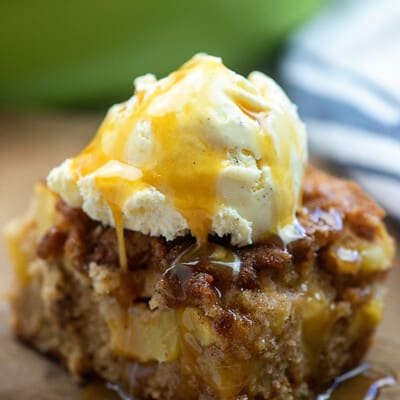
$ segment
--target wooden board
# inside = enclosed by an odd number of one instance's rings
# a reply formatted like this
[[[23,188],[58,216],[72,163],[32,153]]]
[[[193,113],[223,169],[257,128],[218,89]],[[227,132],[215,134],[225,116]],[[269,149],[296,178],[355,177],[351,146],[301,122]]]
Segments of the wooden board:
[[[0,227],[13,216],[21,215],[26,209],[35,182],[46,175],[50,168],[58,164],[61,160],[78,152],[92,137],[101,118],[96,115],[78,115],[48,116],[26,115],[22,116],[12,115],[0,115]],[[11,283],[11,269],[7,259],[3,240],[0,241],[0,400],[44,400],[79,399],[81,395],[80,388],[73,383],[64,370],[55,364],[15,341],[9,331],[9,318],[6,297],[7,291]],[[385,364],[400,374],[400,314],[399,310],[400,298],[400,269],[396,268],[389,277],[385,317],[368,358],[372,363]],[[385,389],[380,398],[384,400],[400,400],[400,386]],[[392,233],[400,239],[400,228],[392,223]]]

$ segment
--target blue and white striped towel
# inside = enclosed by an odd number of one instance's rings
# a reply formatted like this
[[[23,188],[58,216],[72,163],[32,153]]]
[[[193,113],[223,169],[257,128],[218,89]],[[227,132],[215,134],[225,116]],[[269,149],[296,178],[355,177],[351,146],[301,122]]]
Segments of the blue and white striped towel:
[[[338,0],[329,2],[324,11],[294,36],[284,57],[280,68],[283,85],[291,98],[299,107],[299,112],[308,126],[311,152],[346,169],[349,175],[363,186],[392,216],[400,219],[400,2],[396,0]]]

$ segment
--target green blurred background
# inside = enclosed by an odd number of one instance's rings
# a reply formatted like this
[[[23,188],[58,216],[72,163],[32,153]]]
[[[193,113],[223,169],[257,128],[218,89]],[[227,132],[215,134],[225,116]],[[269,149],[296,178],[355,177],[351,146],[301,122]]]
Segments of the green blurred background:
[[[157,0],[138,1],[132,0],[20,0],[4,1],[0,1],[0,48],[2,56],[0,66],[0,102],[3,107],[68,107],[101,108],[114,102],[123,100],[131,95],[133,78],[150,71],[160,77],[175,69],[197,52],[205,52],[222,57],[228,66],[244,74],[255,68],[266,68],[289,33],[312,14],[324,0],[205,0],[198,1],[178,0],[169,1]]]

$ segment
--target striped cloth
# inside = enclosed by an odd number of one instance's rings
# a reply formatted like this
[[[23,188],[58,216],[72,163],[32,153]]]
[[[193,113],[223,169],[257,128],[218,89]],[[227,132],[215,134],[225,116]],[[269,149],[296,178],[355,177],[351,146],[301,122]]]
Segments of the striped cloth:
[[[280,66],[281,80],[291,99],[298,104],[300,113],[308,127],[311,152],[343,168],[352,178],[356,180],[393,216],[400,220],[400,4],[398,0],[336,0],[328,3],[327,7],[310,24],[294,35]]]

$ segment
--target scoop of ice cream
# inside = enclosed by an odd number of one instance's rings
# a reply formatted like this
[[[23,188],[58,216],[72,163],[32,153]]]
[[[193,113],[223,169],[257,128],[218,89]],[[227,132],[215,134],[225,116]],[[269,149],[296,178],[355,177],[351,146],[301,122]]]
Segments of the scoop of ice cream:
[[[301,230],[296,221],[295,213],[299,206],[302,179],[307,159],[306,134],[295,107],[276,83],[262,73],[254,72],[246,79],[225,67],[220,59],[206,55],[197,55],[175,72],[158,81],[151,75],[146,75],[135,80],[136,91],[132,98],[111,108],[94,139],[85,150],[75,158],[68,159],[51,171],[47,179],[48,186],[71,205],[81,207],[89,216],[106,224],[120,226],[154,236],[163,236],[168,240],[189,232],[200,241],[206,240],[208,234],[229,235],[233,245],[245,245],[261,241],[272,234],[278,234],[286,243],[300,236]]]

